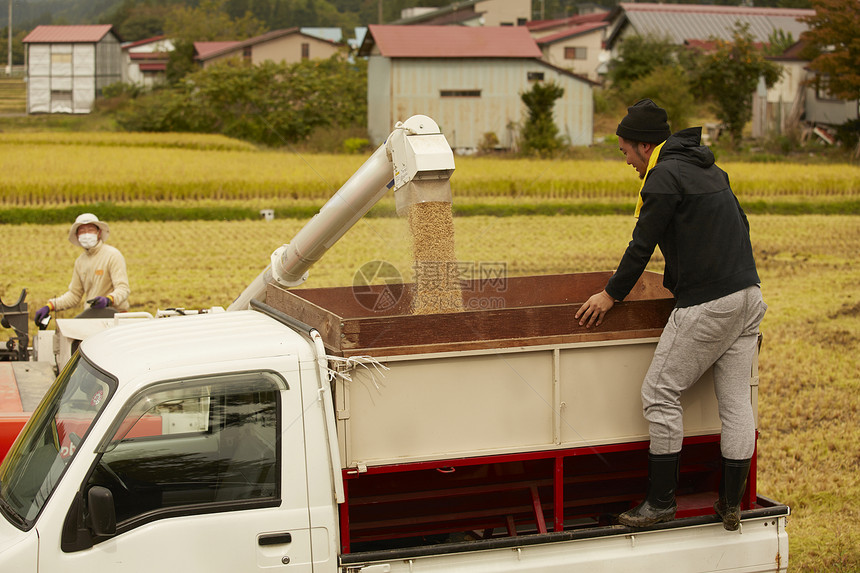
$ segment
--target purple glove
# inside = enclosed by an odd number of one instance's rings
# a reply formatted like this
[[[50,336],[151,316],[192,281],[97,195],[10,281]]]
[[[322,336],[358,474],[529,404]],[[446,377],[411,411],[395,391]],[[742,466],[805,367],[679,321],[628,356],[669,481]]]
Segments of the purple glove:
[[[34,319],[35,324],[41,326],[42,321],[49,316],[50,312],[49,306],[43,306],[36,311]]]
[[[90,307],[94,309],[102,309],[110,305],[110,301],[107,297],[103,297],[99,296],[89,300]]]

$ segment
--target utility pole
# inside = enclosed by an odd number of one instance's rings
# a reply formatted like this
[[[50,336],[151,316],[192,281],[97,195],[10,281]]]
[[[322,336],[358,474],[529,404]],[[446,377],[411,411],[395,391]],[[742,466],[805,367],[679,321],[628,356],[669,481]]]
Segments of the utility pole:
[[[12,0],[9,0],[9,23],[6,27],[6,31],[9,32],[9,51],[7,54],[9,57],[9,64],[6,68],[6,75],[12,78]]]
[[[7,76],[11,77],[12,73],[12,10],[13,0],[9,0],[8,15],[8,23],[7,27],[8,35],[8,57]]]

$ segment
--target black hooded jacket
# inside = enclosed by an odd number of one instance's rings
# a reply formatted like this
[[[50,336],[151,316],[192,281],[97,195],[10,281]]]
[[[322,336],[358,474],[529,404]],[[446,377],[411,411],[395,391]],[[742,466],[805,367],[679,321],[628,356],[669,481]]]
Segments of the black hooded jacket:
[[[710,301],[759,283],[749,235],[749,223],[730,186],[728,175],[714,164],[714,156],[708,147],[700,145],[701,128],[689,128],[670,136],[663,146],[656,164],[647,174],[642,191],[643,205],[630,242],[616,271],[607,284],[606,292],[618,301],[626,297],[641,275],[658,245],[665,259],[664,285],[676,297],[676,307],[686,307]]]

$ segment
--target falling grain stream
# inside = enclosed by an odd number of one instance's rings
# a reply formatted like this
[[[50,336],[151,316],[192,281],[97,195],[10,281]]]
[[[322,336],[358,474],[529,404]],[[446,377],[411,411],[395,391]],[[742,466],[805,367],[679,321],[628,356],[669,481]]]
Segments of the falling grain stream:
[[[446,202],[425,202],[412,204],[409,208],[408,218],[411,235],[415,282],[412,310],[413,314],[424,314],[458,312],[464,310],[454,243],[454,233],[452,205]]]

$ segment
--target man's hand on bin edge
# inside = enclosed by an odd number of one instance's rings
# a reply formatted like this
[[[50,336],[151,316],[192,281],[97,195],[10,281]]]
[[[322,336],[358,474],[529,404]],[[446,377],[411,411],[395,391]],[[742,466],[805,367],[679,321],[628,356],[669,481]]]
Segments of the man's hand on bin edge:
[[[607,312],[614,306],[615,300],[604,290],[591,296],[580,308],[575,315],[575,319],[579,320],[579,325],[587,328],[600,325]]]

